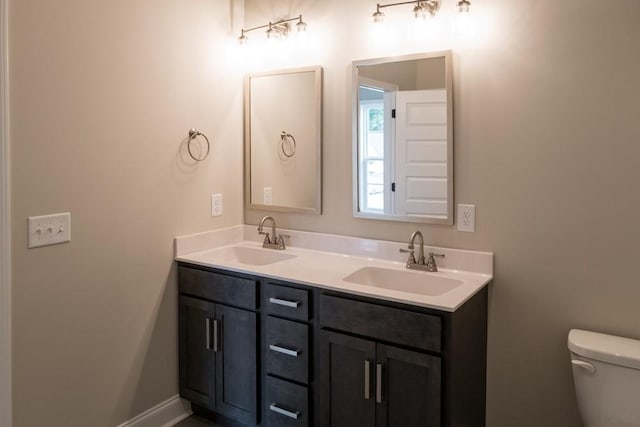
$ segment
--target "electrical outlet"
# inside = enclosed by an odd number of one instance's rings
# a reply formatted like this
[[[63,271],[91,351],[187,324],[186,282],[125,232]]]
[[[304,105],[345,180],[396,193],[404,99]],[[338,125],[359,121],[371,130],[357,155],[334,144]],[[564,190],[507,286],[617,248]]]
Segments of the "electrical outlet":
[[[475,232],[475,205],[463,204],[458,204],[457,217],[457,227],[458,231],[471,232]]]
[[[223,212],[223,199],[222,194],[218,193],[219,194],[215,194],[211,195],[211,214],[213,217],[217,216],[221,216]]]
[[[28,217],[28,248],[32,248],[68,242],[70,241],[70,213],[61,213],[48,215]]]
[[[263,193],[263,201],[265,205],[271,205],[272,203],[272,187],[264,187]]]

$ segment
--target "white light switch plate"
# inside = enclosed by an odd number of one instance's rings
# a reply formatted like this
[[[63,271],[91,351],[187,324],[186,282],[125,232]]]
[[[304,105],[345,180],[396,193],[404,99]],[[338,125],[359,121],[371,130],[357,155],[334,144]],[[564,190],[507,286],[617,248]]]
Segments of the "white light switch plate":
[[[263,203],[266,205],[271,205],[272,203],[272,187],[264,187],[263,194]]]
[[[70,213],[55,214],[40,216],[28,217],[28,248],[32,248],[68,242],[70,241]]]
[[[223,212],[223,201],[222,194],[217,193],[219,194],[214,194],[211,196],[212,206],[212,213],[211,211],[212,216],[221,216]]]
[[[459,231],[470,232],[475,232],[475,205],[463,204],[458,204],[457,214],[457,228]]]

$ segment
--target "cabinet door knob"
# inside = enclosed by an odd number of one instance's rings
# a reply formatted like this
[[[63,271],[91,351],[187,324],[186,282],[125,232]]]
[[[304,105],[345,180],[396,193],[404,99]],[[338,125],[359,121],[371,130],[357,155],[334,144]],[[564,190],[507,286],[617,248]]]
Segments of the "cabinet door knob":
[[[300,411],[291,411],[284,409],[277,404],[275,403],[271,403],[269,407],[269,410],[280,414],[293,419],[298,419],[300,415]]]
[[[376,402],[378,403],[382,403],[383,399],[382,394],[382,385],[383,365],[379,363],[377,364],[376,365]]]
[[[370,361],[365,359],[364,364],[364,399],[369,401],[370,397]]]
[[[210,350],[211,348],[211,319],[207,317],[206,319],[205,317],[205,335],[206,333],[205,340],[205,346],[206,350]]]
[[[218,320],[214,319],[213,322],[213,348],[214,352],[218,352],[219,350],[219,335]]]
[[[274,304],[288,307],[295,308],[299,307],[301,303],[300,301],[293,301],[271,297],[269,300],[270,303]]]
[[[296,357],[300,354],[300,350],[286,348],[278,345],[270,344],[269,347],[270,350],[276,352],[284,354],[289,356]]]

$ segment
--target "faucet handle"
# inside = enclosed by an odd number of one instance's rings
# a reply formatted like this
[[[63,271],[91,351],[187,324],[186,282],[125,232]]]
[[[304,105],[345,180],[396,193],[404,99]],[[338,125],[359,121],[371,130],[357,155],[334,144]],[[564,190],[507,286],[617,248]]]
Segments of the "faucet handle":
[[[415,251],[411,245],[408,249],[404,249],[400,248],[399,251],[401,253],[409,253],[409,256],[407,262],[407,266],[411,265],[416,263],[416,260],[414,254]]]
[[[268,232],[258,231],[259,236],[260,235],[264,235],[265,236],[264,239],[263,244],[271,244],[270,233]]]
[[[445,258],[445,254],[438,254],[431,252],[429,252],[427,262],[426,260],[427,271],[435,272],[439,271],[438,270],[437,264],[434,257],[441,258]]]
[[[285,249],[285,239],[290,239],[291,237],[290,235],[284,234],[279,234],[277,238],[275,243],[278,245],[278,249]]]

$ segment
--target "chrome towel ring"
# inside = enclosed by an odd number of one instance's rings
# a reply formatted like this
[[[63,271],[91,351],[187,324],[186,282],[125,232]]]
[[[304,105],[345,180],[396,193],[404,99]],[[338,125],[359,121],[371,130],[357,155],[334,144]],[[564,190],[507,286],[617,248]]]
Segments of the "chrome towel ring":
[[[288,158],[294,157],[296,150],[296,141],[293,135],[282,130],[281,134],[281,138],[280,147],[282,154]],[[289,147],[285,148],[285,145]]]
[[[210,151],[210,143],[208,139],[205,135],[194,128],[191,128],[188,133],[189,138],[187,143],[187,147],[190,157],[197,161],[201,161],[205,160],[208,156]],[[193,140],[199,136],[202,136],[206,142],[207,146],[206,153],[200,158],[196,157],[193,153],[191,149],[191,144]]]

